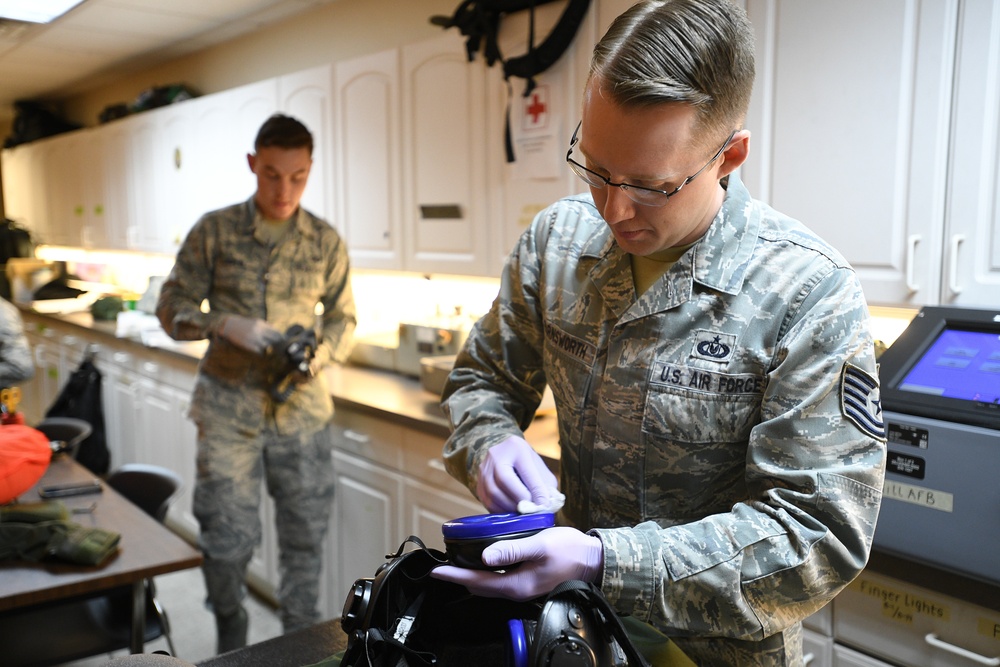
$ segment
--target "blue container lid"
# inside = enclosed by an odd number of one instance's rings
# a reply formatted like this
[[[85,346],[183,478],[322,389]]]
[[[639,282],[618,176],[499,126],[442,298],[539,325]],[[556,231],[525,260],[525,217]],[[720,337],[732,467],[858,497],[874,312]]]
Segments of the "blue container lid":
[[[447,539],[469,539],[500,536],[506,534],[535,530],[536,531],[555,526],[555,515],[551,513],[534,513],[528,514],[508,513],[506,514],[484,514],[458,518],[442,524],[442,534]]]

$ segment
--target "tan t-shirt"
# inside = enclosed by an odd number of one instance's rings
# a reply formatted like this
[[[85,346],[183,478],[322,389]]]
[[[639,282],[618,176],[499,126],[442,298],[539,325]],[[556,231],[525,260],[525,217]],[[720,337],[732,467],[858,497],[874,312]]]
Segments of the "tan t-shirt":
[[[672,248],[645,256],[631,255],[631,262],[634,285],[637,296],[641,295],[649,288],[694,244]]]

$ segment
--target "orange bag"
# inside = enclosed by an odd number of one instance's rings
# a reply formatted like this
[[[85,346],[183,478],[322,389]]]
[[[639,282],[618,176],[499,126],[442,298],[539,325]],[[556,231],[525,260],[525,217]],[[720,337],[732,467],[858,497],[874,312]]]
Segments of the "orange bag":
[[[0,425],[0,504],[8,503],[33,486],[45,473],[51,460],[52,450],[49,440],[42,432],[24,425]]]

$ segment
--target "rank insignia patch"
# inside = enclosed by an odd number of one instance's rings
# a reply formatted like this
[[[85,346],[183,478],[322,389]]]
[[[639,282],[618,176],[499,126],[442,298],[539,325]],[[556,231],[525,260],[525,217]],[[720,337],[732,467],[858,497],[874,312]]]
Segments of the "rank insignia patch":
[[[861,369],[850,364],[845,364],[842,374],[840,389],[840,401],[843,415],[852,422],[865,433],[881,441],[885,441],[885,428],[883,420],[879,384],[877,380]]]

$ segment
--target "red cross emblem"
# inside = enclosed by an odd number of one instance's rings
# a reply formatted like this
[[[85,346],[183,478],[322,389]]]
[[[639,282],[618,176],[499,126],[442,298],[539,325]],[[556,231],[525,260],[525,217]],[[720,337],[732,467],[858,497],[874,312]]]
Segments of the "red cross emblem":
[[[522,127],[526,130],[542,129],[548,126],[549,118],[549,90],[547,85],[538,85],[527,97],[523,98]]]

